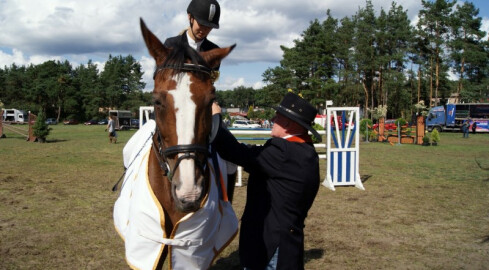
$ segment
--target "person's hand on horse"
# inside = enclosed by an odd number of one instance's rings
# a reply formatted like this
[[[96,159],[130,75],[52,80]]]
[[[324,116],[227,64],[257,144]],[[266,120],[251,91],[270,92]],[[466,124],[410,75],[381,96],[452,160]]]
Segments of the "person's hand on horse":
[[[221,113],[221,108],[215,100],[212,105],[212,115],[219,114]]]

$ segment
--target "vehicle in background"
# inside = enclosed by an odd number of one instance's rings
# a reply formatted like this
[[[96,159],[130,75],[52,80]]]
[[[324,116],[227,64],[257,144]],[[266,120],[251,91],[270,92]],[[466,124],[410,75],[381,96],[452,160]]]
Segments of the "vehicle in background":
[[[56,119],[57,118],[47,118],[45,122],[46,124],[51,125],[57,125],[58,123]]]
[[[63,121],[63,124],[66,125],[76,125],[80,123],[75,119],[67,119]]]
[[[108,120],[107,119],[103,119],[99,121],[98,124],[101,125],[107,125],[108,124]]]
[[[397,125],[396,123],[397,119],[388,119],[384,121],[384,129],[387,130],[397,130]],[[373,129],[378,129],[379,124],[377,123],[373,125]]]
[[[135,129],[139,129],[140,122],[139,119],[131,119],[130,124],[131,122],[131,128]]]
[[[130,129],[131,125],[130,120],[131,122],[132,115],[131,111],[125,110],[109,110],[109,115],[114,117],[115,125],[115,129],[118,130],[126,130]]]
[[[92,119],[90,120],[85,122],[84,125],[96,125],[98,124],[98,120],[94,119]]]
[[[461,103],[457,104],[448,104],[444,106],[439,106],[431,108],[426,119],[426,125],[429,132],[436,128],[439,132],[444,131],[461,131],[462,126],[465,121],[468,120],[470,125],[470,130],[473,130],[475,124],[474,132],[489,132],[489,103]]]
[[[28,115],[25,111],[16,109],[4,109],[3,116],[3,121],[9,122],[20,123],[27,123],[28,121]]]
[[[233,128],[260,128],[262,127],[258,124],[250,122],[252,121],[246,120],[235,120],[232,125]]]

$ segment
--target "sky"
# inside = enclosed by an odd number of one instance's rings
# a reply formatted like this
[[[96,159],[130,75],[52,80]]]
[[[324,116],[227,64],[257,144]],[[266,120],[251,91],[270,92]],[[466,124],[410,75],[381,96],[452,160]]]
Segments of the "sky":
[[[74,67],[87,64],[89,60],[98,65],[99,71],[103,70],[104,63],[110,55],[133,55],[141,64],[144,72],[143,79],[146,84],[145,91],[152,91],[153,86],[152,77],[155,66],[154,60],[148,53],[140,32],[139,19],[143,19],[148,27],[162,42],[167,38],[176,35],[188,26],[186,9],[190,0],[43,0],[0,0],[0,67],[10,66],[14,63],[19,66],[32,64],[37,65],[49,60],[69,61]],[[247,0],[218,0],[221,7],[220,29],[213,29],[207,38],[222,47],[238,44],[229,56],[222,61],[220,78],[215,85],[218,90],[229,90],[239,86],[251,87],[258,89],[264,86],[262,75],[266,69],[278,66],[282,56],[281,46],[291,47],[313,20],[318,19],[321,23],[326,17],[326,12],[329,8],[332,16],[339,19],[354,15],[360,7],[365,7],[365,0]],[[422,6],[420,0],[396,0],[407,12],[412,23],[417,22],[417,15]],[[480,10],[479,16],[483,18],[482,30],[489,32],[489,0],[473,0],[474,5]],[[371,0],[378,15],[381,8],[388,11],[393,0]]]

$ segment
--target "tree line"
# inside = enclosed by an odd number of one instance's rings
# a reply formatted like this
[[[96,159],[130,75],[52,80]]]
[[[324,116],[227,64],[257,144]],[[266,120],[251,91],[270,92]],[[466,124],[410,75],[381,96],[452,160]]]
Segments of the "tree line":
[[[372,108],[387,107],[387,116],[391,118],[408,117],[413,113],[415,105],[421,102],[430,107],[446,103],[451,94],[457,94],[462,102],[472,102],[489,101],[489,42],[483,38],[487,35],[481,28],[482,19],[478,16],[479,10],[471,2],[465,2],[459,7],[455,1],[440,0],[430,1],[422,0],[422,8],[418,13],[419,21],[412,27],[406,10],[394,1],[388,10],[381,9],[377,17],[371,1],[367,0],[365,6],[359,8],[355,15],[338,19],[333,18],[329,9],[325,21],[313,20],[291,49],[282,45],[283,57],[279,66],[267,69],[262,76],[267,85],[262,90],[253,92],[238,88],[237,94],[241,99],[237,102],[248,102],[248,104],[277,104],[288,88],[300,93],[319,109],[325,108],[325,100],[333,100],[335,106],[361,106],[367,118]],[[249,97],[250,93],[254,93],[253,99]]]
[[[143,71],[140,65],[132,55],[124,56],[110,56],[105,63],[103,71],[99,72],[97,65],[90,60],[86,65],[80,65],[74,69],[68,60],[63,62],[50,60],[38,65],[20,66],[13,64],[0,70],[0,100],[6,107],[20,109],[37,113],[41,111],[48,117],[60,119],[71,118],[79,120],[99,119],[107,117],[107,109],[128,109],[136,112],[142,106],[150,104],[152,99],[151,93],[143,93],[145,84],[142,80]]]
[[[360,106],[367,118],[372,117],[372,110],[379,107],[387,108],[387,118],[409,117],[418,105],[424,102],[428,107],[444,104],[451,95],[456,93],[462,102],[474,102],[487,101],[489,97],[489,41],[484,39],[486,33],[481,30],[482,20],[477,9],[470,1],[457,6],[455,0],[423,0],[416,24],[412,25],[404,8],[393,1],[388,10],[381,9],[377,16],[371,0],[367,0],[354,15],[335,19],[327,9],[325,21],[313,20],[291,47],[281,46],[283,56],[279,66],[267,69],[262,75],[266,86],[257,90],[243,86],[224,91],[217,91],[217,99],[223,107],[255,108],[259,107],[268,108],[278,104],[289,88],[301,95],[319,109],[325,109],[325,100],[333,100],[334,106]],[[129,109],[137,113],[139,106],[151,105],[151,93],[144,92],[141,65],[130,55],[116,57],[110,56],[101,73],[93,62],[73,68],[69,62],[49,61],[36,66],[21,67],[14,65],[0,69],[0,100],[7,106],[36,112],[43,109],[49,117],[64,118],[70,116],[83,120],[104,115],[98,108]]]

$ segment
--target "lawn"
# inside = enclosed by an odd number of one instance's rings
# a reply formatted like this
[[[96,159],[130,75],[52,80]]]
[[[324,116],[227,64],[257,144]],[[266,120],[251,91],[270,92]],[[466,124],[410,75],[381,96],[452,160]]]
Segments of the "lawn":
[[[307,218],[305,231],[306,269],[487,269],[489,262],[489,134],[475,134],[464,140],[461,133],[441,133],[441,140],[438,146],[399,145],[372,142],[360,144],[360,173],[364,181],[365,192],[349,186],[333,191],[322,186]],[[0,269],[128,269],[124,256],[124,245],[113,227],[112,208],[119,193],[110,191],[123,172],[122,148],[134,131],[119,131],[118,144],[109,144],[104,126],[71,126],[55,125],[45,144],[27,142],[21,136],[5,131],[7,138],[0,139]],[[237,237],[211,269],[239,269]],[[234,207],[238,217],[242,215],[246,194],[246,173],[243,186],[236,188]],[[325,163],[321,160],[322,178],[325,174]]]

